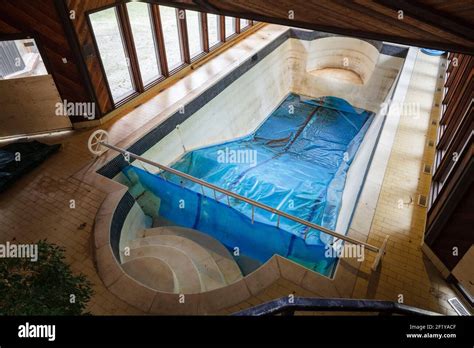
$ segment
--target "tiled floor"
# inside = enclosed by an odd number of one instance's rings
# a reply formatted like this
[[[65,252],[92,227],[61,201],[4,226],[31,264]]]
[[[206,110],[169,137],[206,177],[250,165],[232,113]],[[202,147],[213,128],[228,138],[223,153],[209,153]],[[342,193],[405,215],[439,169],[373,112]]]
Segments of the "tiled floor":
[[[441,87],[444,80],[439,78],[438,68],[441,63],[440,58],[418,53],[405,101],[394,143],[385,175],[368,242],[379,244],[386,235],[390,236],[386,253],[379,272],[371,275],[370,268],[371,257],[367,259],[361,267],[353,294],[354,298],[372,298],[394,300],[403,299],[403,303],[447,314],[456,314],[446,300],[454,296],[454,292],[449,288],[429,260],[423,255],[420,245],[423,237],[426,214],[426,208],[417,205],[418,193],[428,196],[431,176],[422,172],[423,163],[433,164],[434,148],[426,146],[429,139],[436,140],[436,127],[431,124],[432,119],[439,120],[439,108],[435,104],[441,105],[441,92],[436,91],[437,87]],[[420,103],[418,113],[416,103]]]
[[[419,54],[409,88],[406,101],[422,101],[419,118],[407,117],[401,118],[369,237],[369,243],[380,245],[386,234],[390,235],[387,252],[379,273],[370,273],[372,257],[368,257],[361,267],[353,294],[353,298],[371,298],[397,300],[403,294],[404,303],[444,313],[454,313],[445,300],[452,292],[429,262],[422,254],[420,246],[424,225],[425,209],[416,205],[417,193],[428,193],[430,176],[420,173],[423,161],[430,163],[434,154],[425,147],[427,133],[433,139],[435,128],[430,125],[430,117],[434,117],[436,109],[431,110],[434,103],[431,98],[436,86],[438,60]],[[84,166],[91,165],[92,157],[87,150],[86,143],[91,131],[77,131],[71,134],[50,137],[40,140],[50,143],[62,142],[63,146],[61,150],[33,171],[22,178],[8,191],[0,195],[0,242],[15,240],[22,242],[32,242],[45,238],[66,248],[67,259],[75,272],[84,272],[94,285],[95,294],[88,308],[94,314],[141,314],[138,310],[125,303],[106,290],[97,274],[92,255],[92,229],[96,213],[106,194],[82,182],[73,176]],[[108,129],[113,139],[133,138],[137,134],[146,132],[139,128],[150,123],[150,118],[146,114],[151,106],[144,105],[130,114],[112,122],[104,128]],[[281,279],[262,293],[233,308],[227,309],[228,313],[292,293],[308,297],[313,294],[283,279]],[[70,208],[70,199],[75,199],[76,208]],[[151,108],[162,108],[161,104],[155,103]],[[403,208],[398,208],[400,199],[404,201]]]
[[[94,266],[91,243],[91,234],[96,212],[105,196],[102,192],[80,182],[72,177],[82,166],[91,160],[85,149],[85,141],[87,134],[77,133],[71,136],[54,137],[40,140],[50,143],[63,142],[63,148],[35,170],[22,178],[11,188],[0,196],[0,242],[11,241],[30,243],[44,239],[62,246],[66,249],[67,262],[71,264],[73,271],[84,273],[93,284],[95,294],[88,308],[93,314],[137,313],[137,310],[122,301],[105,290]],[[70,200],[75,200],[75,209],[70,209]]]

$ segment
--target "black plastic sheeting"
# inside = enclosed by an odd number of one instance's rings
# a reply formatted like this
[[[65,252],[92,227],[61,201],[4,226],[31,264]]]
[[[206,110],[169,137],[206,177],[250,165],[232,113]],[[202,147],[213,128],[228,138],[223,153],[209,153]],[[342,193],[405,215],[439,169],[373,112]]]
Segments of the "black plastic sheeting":
[[[19,177],[32,170],[40,164],[52,154],[59,150],[61,145],[59,144],[48,145],[37,141],[33,141],[29,142],[24,142],[12,143],[0,148],[0,192],[4,191],[16,181]]]

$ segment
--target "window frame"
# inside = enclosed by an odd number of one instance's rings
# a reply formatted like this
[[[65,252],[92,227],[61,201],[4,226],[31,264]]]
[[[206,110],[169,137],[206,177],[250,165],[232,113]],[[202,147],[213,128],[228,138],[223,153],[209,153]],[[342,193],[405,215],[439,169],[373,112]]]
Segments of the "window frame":
[[[6,41],[29,40],[34,40],[34,41],[42,60],[47,73],[47,74],[52,76],[55,81],[52,66],[46,53],[40,38],[36,33],[32,33],[26,32],[28,33],[0,33],[0,41]]]
[[[221,42],[226,42],[230,41],[236,37],[240,34],[240,31],[238,29],[238,18],[230,16],[221,16],[223,19],[223,24],[222,22],[223,28],[223,37],[224,41]],[[233,23],[234,31],[231,35],[227,36],[225,22],[226,18],[230,18],[231,19]]]
[[[157,36],[156,23],[154,19],[153,6],[149,3],[143,3],[147,6],[150,23],[151,31],[152,36],[154,44],[154,48],[157,64],[159,75],[155,78],[144,84],[140,69],[136,47],[134,45],[133,48],[134,54],[136,57],[137,68],[140,74],[141,82],[141,86],[142,92],[149,89],[166,78],[163,68],[161,60],[161,53],[159,47],[159,40]],[[134,40],[133,31],[131,27],[131,23],[128,15],[128,11],[127,4],[134,2],[127,2],[122,5],[127,11],[127,18],[128,24],[125,25],[130,26],[130,31],[132,40]]]
[[[207,38],[208,52],[212,52],[213,51],[222,45],[225,42],[221,39],[223,38],[222,33],[222,16],[211,13],[205,13],[206,23],[206,32]],[[216,16],[217,26],[217,41],[211,45],[211,43],[209,39],[209,33],[208,18],[207,14],[215,15]]]
[[[167,57],[165,54],[166,64],[168,68],[168,73],[167,78],[175,74],[190,64],[188,58],[189,53],[187,45],[187,40],[185,26],[186,25],[185,12],[184,13],[184,18],[182,19],[179,18],[179,12],[180,10],[184,11],[185,10],[180,8],[164,5],[157,4],[152,6],[158,7],[158,13],[160,16],[160,24],[161,22],[161,17],[159,9],[159,6],[169,7],[175,9],[175,13],[178,33],[178,37],[180,49],[181,63],[177,66],[170,70],[168,64]],[[166,55],[166,47],[164,43],[164,37],[162,25],[159,26],[161,31],[160,35],[163,40],[163,47]]]
[[[251,20],[244,18],[238,18],[239,22],[239,34],[244,32],[250,28],[251,28],[253,24],[252,25],[252,20]],[[247,26],[243,26],[241,25],[241,21],[245,21],[246,20],[248,21],[248,25]]]
[[[226,38],[225,29],[225,16],[213,13],[204,12],[172,4],[147,3],[150,18],[150,22],[160,76],[144,85],[142,80],[137,53],[133,36],[133,32],[128,13],[127,4],[133,0],[128,0],[118,3],[114,3],[85,12],[86,20],[92,39],[92,43],[95,50],[95,55],[98,60],[101,71],[104,76],[109,99],[115,109],[126,103],[190,65],[204,58],[210,53],[234,39],[254,25],[253,21],[249,20],[249,25],[242,30],[240,26],[240,17],[226,16],[234,19],[235,33]],[[129,62],[128,67],[133,89],[130,93],[126,94],[119,100],[115,102],[112,95],[111,88],[99,50],[95,33],[91,22],[90,14],[114,8],[125,55]],[[163,30],[160,11],[160,6],[168,7],[175,9],[178,32],[179,45],[182,63],[170,70],[168,64]],[[190,56],[189,37],[187,30],[186,10],[196,11],[199,15],[202,52],[192,57]],[[211,46],[209,40],[208,13],[217,17],[217,27],[218,41]],[[45,60],[45,65],[49,73],[49,65]],[[30,36],[34,38],[38,44],[37,38]]]
[[[191,56],[191,52],[189,46],[189,41],[188,22],[186,18],[186,36],[190,61],[188,62],[192,63],[196,61],[205,56],[208,52],[207,50],[206,52],[206,46],[205,42],[207,35],[203,34],[206,32],[203,30],[207,29],[207,22],[205,26],[203,22],[204,20],[204,16],[207,17],[205,13],[198,11],[185,9],[185,13],[187,11],[193,11],[197,13],[198,15],[198,25],[200,32],[199,34],[201,43],[201,52],[200,52],[194,56]]]
[[[92,38],[93,44],[95,49],[98,54],[97,58],[100,64],[100,67],[105,78],[106,85],[108,93],[110,100],[114,106],[116,108],[126,103],[132,99],[140,94],[136,85],[135,84],[135,80],[133,74],[131,70],[131,66],[128,66],[129,71],[131,80],[133,86],[133,90],[129,94],[125,94],[120,100],[115,101],[113,97],[109,81],[108,79],[100,52],[90,16],[92,14],[112,8],[114,9],[117,22],[126,59],[128,58],[129,64],[132,64],[124,37],[123,29],[119,14],[118,8],[121,4],[117,5],[113,4],[108,6],[98,9],[93,10],[86,13],[87,20]]]

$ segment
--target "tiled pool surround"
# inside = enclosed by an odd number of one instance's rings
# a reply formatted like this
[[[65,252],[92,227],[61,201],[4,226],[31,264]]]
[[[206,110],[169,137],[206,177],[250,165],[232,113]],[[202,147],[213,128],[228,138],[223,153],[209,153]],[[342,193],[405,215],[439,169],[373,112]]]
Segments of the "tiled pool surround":
[[[229,305],[263,289],[280,277],[287,279],[311,289],[323,296],[333,296],[337,294],[343,297],[349,296],[352,288],[347,285],[347,275],[354,273],[349,270],[359,266],[351,260],[345,260],[340,268],[341,272],[339,279],[331,280],[295,266],[291,261],[275,256],[258,270],[244,279],[248,291],[242,291],[239,296],[235,296],[233,300],[225,299],[226,303],[214,304],[221,308]],[[96,235],[97,259],[107,259],[106,265],[98,261],[99,272],[103,277],[108,278],[109,289],[128,302],[146,311],[156,313],[155,303],[157,294],[150,296],[146,295],[147,289],[141,289],[141,284],[135,284],[128,279],[125,287],[116,285],[117,279],[125,277],[118,264],[114,264],[110,259],[112,251],[110,247],[111,243],[117,245],[113,241],[114,232],[110,228],[108,232],[102,228]],[[148,148],[171,132],[176,126],[192,115],[189,107],[193,102],[186,105],[186,110],[184,114],[177,112],[137,142],[128,148],[129,151],[139,154],[144,152]],[[123,197],[124,192],[120,195],[109,195],[109,200],[103,203],[108,211],[114,211],[113,218],[116,222],[112,229],[117,230],[123,218],[119,216],[123,215],[132,202]],[[188,309],[180,308],[187,313],[206,313],[218,309],[211,304],[212,300],[204,296],[198,302],[203,304],[208,303],[204,307],[192,301]],[[113,160],[99,170],[100,174],[111,177],[124,166],[127,165],[122,156],[116,156]],[[205,104],[203,99],[209,101],[219,93],[215,91],[209,95],[207,91],[196,98],[201,100],[201,105]],[[289,32],[285,32],[275,41],[288,38]],[[144,306],[143,301],[150,297],[152,301]],[[162,307],[159,312],[171,309]],[[229,75],[217,83],[223,83]],[[142,302],[137,304],[137,295]],[[123,209],[114,209],[120,205]],[[221,289],[226,292],[232,289]],[[109,273],[107,277],[104,273],[105,271]],[[171,304],[175,299],[170,299]],[[345,277],[345,281],[340,283]],[[248,60],[252,63],[252,59]]]

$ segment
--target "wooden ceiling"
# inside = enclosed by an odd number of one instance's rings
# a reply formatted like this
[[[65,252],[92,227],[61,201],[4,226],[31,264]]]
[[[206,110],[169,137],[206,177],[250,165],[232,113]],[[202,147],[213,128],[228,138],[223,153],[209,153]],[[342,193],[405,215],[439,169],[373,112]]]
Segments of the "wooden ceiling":
[[[257,20],[364,38],[398,43],[421,47],[474,54],[474,0],[468,0],[361,0],[280,0],[276,1],[264,0],[173,0],[168,1],[154,0],[147,0],[151,2],[157,2],[163,4],[172,4],[203,11]],[[291,14],[295,15],[293,19],[288,18]],[[403,18],[399,18],[401,13],[403,10]]]

